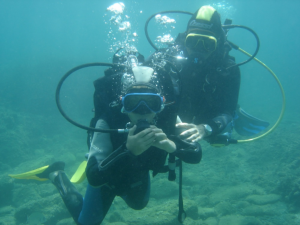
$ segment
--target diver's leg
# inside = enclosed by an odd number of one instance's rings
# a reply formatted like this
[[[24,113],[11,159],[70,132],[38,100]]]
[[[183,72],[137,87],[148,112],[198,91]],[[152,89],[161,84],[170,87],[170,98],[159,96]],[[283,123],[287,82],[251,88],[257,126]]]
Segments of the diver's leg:
[[[133,176],[133,181],[130,188],[127,192],[126,195],[121,196],[127,204],[130,207],[136,210],[138,210],[142,209],[148,204],[150,193],[150,178],[148,170],[147,172],[139,176]],[[140,180],[135,178],[140,177]]]
[[[77,222],[79,215],[81,211],[83,202],[83,198],[81,194],[79,193],[75,187],[70,181],[66,175],[64,171],[65,163],[60,161],[52,163],[46,170],[45,169],[42,173],[35,175],[41,178],[49,178],[55,186],[59,192],[68,210],[72,216],[75,221]]]
[[[105,185],[100,187],[93,187],[88,184],[83,204],[82,210],[78,219],[79,223],[85,225],[93,225],[100,224],[103,220],[109,209],[115,197],[115,195],[110,188]]]
[[[51,173],[57,171],[64,171],[65,163],[62,161],[59,161],[55,162],[48,166],[48,168],[47,168],[41,173],[35,175],[40,178],[44,178],[49,179],[50,172]]]
[[[83,202],[83,198],[81,194],[79,193],[75,187],[70,181],[66,175],[65,172],[60,170],[61,171],[55,171],[49,174],[49,177],[52,182],[56,187],[60,194],[68,210],[72,216],[75,222],[77,222],[79,216],[82,209]]]

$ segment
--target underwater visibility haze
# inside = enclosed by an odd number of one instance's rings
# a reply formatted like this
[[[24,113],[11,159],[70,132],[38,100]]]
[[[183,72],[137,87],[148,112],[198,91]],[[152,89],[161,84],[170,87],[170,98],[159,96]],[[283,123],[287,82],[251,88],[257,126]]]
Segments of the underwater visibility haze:
[[[260,41],[260,48],[256,57],[272,69],[280,81],[285,92],[286,106],[284,117],[274,131],[262,138],[252,142],[233,144],[218,149],[201,140],[203,155],[200,165],[183,164],[183,202],[187,217],[183,224],[190,225],[295,225],[300,224],[300,121],[299,86],[300,82],[299,71],[300,32],[298,28],[300,2],[291,0],[247,0],[199,1],[165,0],[139,1],[135,0],[119,1],[47,0],[0,0],[0,184],[0,225],[31,224],[60,225],[75,224],[55,188],[50,181],[22,180],[10,178],[7,174],[20,174],[59,161],[65,161],[67,174],[70,178],[88,153],[86,131],[76,127],[63,118],[56,106],[55,95],[57,85],[62,76],[71,69],[79,65],[97,62],[112,63],[112,57],[119,48],[123,48],[127,51],[138,51],[147,58],[155,51],[147,40],[144,29],[147,19],[155,13],[171,10],[179,10],[193,13],[204,5],[211,5],[220,13],[222,22],[227,18],[232,19],[234,24],[243,25],[252,29],[258,34]],[[102,224],[129,225],[169,225],[178,224],[178,180],[169,182],[166,174],[159,174],[151,179],[152,186],[149,204],[142,210],[133,210],[126,205],[121,198],[116,198]],[[269,72],[262,66],[253,60],[241,67],[241,85],[239,97],[239,105],[250,114],[270,123],[269,129],[275,124],[281,112],[283,101],[279,85]],[[60,94],[61,103],[68,116],[81,124],[88,126],[93,114],[93,81],[102,76],[106,67],[89,67],[75,72],[65,81]],[[149,37],[158,48],[165,47],[176,39],[178,33],[184,32],[190,16],[178,13],[158,14],[150,21],[148,27]],[[252,34],[242,29],[231,29],[228,34],[228,39],[251,54],[256,50],[256,40]],[[236,62],[245,61],[248,57],[235,50],[231,50],[230,54],[236,58]],[[75,185],[81,194],[85,193],[87,181]],[[234,132],[234,139],[247,139]]]

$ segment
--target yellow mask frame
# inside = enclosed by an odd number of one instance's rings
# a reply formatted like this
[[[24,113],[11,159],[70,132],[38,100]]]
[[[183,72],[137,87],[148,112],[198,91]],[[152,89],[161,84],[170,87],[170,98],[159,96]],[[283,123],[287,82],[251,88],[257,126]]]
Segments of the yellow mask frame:
[[[216,50],[217,46],[217,40],[214,36],[199,34],[193,33],[191,33],[186,36],[185,43],[184,43],[187,48],[191,48],[196,50],[201,48],[203,45],[203,49],[204,49],[209,52],[212,52]],[[199,43],[202,43],[202,46],[199,45]]]

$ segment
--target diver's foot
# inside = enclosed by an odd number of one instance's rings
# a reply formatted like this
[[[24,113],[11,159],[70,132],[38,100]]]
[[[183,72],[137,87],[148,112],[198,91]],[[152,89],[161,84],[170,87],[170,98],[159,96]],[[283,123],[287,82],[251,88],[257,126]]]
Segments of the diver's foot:
[[[62,197],[65,198],[68,194],[75,193],[75,192],[78,193],[78,192],[75,187],[70,181],[66,175],[64,171],[60,170],[56,171],[55,171],[49,174],[49,178],[54,185],[55,185],[59,192]],[[71,199],[74,197],[68,197]],[[81,198],[82,200],[82,197]]]
[[[49,175],[54,172],[57,171],[63,171],[65,166],[65,163],[61,161],[57,161],[59,162],[55,162],[52,164],[46,169],[41,173],[36,175],[37,176],[40,178],[45,178],[49,179]]]
[[[53,183],[55,184],[55,178],[59,175],[60,171],[54,171],[49,174],[49,178],[52,182]]]

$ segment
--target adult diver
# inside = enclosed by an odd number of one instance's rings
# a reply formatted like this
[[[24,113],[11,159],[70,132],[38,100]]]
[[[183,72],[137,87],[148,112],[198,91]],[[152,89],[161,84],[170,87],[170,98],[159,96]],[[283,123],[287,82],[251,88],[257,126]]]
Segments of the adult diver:
[[[251,116],[238,106],[238,100],[241,76],[239,66],[251,60],[257,54],[259,46],[259,41],[257,35],[252,31],[256,37],[258,44],[255,54],[243,63],[235,63],[235,59],[228,54],[234,45],[226,39],[228,30],[221,23],[220,15],[212,6],[202,6],[193,14],[189,21],[185,32],[179,34],[174,43],[167,48],[159,49],[147,59],[146,65],[154,67],[164,67],[179,85],[180,97],[179,117],[184,123],[177,124],[177,128],[188,129],[180,134],[188,141],[195,142],[205,139],[213,145],[218,146],[226,145],[230,143],[231,132],[234,127],[239,134],[248,136],[257,134],[268,127],[269,123]],[[154,46],[150,40],[147,33],[147,29],[145,28],[148,41]],[[169,11],[179,13],[181,11]],[[243,26],[239,26],[247,29],[252,30]],[[150,18],[145,25],[147,26]]]

